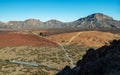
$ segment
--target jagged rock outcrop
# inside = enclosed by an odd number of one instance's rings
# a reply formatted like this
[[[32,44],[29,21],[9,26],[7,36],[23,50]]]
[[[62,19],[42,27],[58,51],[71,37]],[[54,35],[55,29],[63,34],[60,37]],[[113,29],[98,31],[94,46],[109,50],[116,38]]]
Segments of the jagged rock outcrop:
[[[104,46],[95,50],[93,49],[89,49],[85,55],[84,54],[83,59],[78,61],[76,65],[77,66],[72,69],[71,68],[67,66],[67,68],[65,67],[62,71],[55,75],[119,75],[120,73],[120,40],[116,41],[118,40],[113,40],[115,41],[111,42],[109,46]]]

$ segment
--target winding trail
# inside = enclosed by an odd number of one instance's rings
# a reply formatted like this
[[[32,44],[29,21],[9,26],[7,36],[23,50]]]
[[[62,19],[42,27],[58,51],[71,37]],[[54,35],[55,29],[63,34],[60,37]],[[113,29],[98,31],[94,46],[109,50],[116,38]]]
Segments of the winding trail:
[[[66,57],[68,58],[71,69],[72,68],[76,66],[73,64],[73,60],[72,59],[69,55],[69,54],[61,43],[57,42],[56,42],[62,49],[65,53]],[[82,32],[79,32],[69,40],[66,44],[67,45],[69,45],[75,38],[79,36]],[[33,34],[37,36],[42,37],[37,34],[33,32],[30,32]],[[55,42],[54,40],[53,42]]]
[[[69,40],[66,44],[67,45],[69,45],[75,38],[79,36],[82,32],[79,32]]]
[[[56,42],[62,49],[65,53],[66,56],[70,62],[68,63],[70,63],[70,67],[72,68],[76,65],[73,64],[73,60],[72,59],[69,55],[69,54],[61,43],[57,42]],[[79,32],[69,40],[66,44],[67,45],[69,45],[75,38],[79,36],[82,32]]]
[[[70,62],[70,66],[72,69],[75,65],[74,66],[72,58],[70,58],[68,53],[64,47],[61,43],[57,42],[62,49],[64,51],[66,56]]]

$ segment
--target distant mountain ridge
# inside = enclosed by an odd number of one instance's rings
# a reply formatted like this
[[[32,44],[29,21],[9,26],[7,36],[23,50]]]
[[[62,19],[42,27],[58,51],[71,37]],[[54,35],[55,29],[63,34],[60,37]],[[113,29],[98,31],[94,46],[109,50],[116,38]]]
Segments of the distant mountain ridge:
[[[72,28],[70,27],[75,28],[120,28],[120,21],[116,20],[115,20],[111,17],[108,16],[101,13],[96,13],[92,14],[86,17],[82,18],[79,19],[72,22],[62,22],[54,19],[44,22],[41,21],[37,19],[28,19],[24,21],[10,21],[6,23],[0,21],[0,29],[14,29],[12,30],[17,29],[40,29],[55,28]]]
[[[73,22],[73,25],[75,25],[75,27],[82,27],[95,28],[105,27],[112,28],[120,28],[120,22],[116,20],[113,19],[113,18],[103,14],[99,13],[95,13],[95,14],[90,15],[84,18],[81,18]]]

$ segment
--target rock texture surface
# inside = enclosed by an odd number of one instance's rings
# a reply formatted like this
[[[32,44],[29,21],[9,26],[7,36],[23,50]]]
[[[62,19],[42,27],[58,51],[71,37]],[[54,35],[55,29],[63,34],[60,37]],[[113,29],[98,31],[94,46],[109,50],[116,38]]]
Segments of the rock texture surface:
[[[76,65],[77,66],[72,69],[68,66],[65,67],[62,71],[55,75],[119,75],[120,73],[120,40],[117,41],[115,40],[112,42],[111,42],[109,46],[104,46],[95,50],[93,49],[89,49],[85,55],[84,54],[83,59],[78,61]]]

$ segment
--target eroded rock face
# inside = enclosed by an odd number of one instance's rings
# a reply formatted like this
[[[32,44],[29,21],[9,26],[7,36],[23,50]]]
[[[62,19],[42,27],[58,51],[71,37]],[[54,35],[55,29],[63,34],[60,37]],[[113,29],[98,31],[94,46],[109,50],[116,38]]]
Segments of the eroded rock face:
[[[55,75],[119,75],[120,73],[120,40],[116,41],[115,39],[113,42],[111,42],[109,46],[104,46],[100,48],[95,50],[93,49],[89,49],[85,55],[84,54],[83,59],[78,61],[76,65],[77,66],[72,69],[68,68],[66,70],[66,68],[62,70],[62,71]]]

